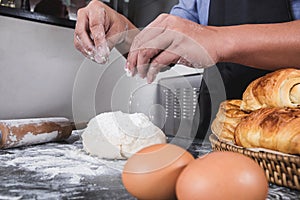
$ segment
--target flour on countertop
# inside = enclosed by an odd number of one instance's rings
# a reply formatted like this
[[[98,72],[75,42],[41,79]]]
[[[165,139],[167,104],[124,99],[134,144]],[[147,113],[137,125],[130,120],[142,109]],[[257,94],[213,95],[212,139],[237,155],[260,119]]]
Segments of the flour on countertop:
[[[132,196],[126,192],[121,180],[121,173],[126,161],[122,160],[105,160],[94,157],[87,154],[83,151],[82,141],[79,139],[82,131],[73,131],[71,136],[67,141],[70,143],[50,143],[39,145],[2,150],[0,150],[0,199],[14,200],[25,199],[53,200],[62,199],[108,199],[115,200],[122,199],[135,200]],[[288,189],[283,187],[277,187],[270,185],[268,200],[279,199],[293,199],[300,195],[298,191],[291,191],[287,192]],[[193,151],[197,151],[201,156],[211,151],[211,147],[208,143],[204,148],[198,149],[197,144]]]
[[[77,184],[88,176],[93,177],[107,174],[108,175],[119,175],[121,172],[125,163],[124,161],[117,161],[100,159],[96,157],[93,157],[85,153],[82,149],[82,144],[79,140],[76,145],[64,144],[57,145],[56,143],[50,143],[42,145],[38,145],[21,149],[16,148],[8,151],[14,153],[12,154],[1,155],[1,165],[12,166],[28,171],[37,172],[45,179],[52,179],[59,176],[68,177],[67,179],[69,184]],[[23,138],[25,143],[27,138]]]

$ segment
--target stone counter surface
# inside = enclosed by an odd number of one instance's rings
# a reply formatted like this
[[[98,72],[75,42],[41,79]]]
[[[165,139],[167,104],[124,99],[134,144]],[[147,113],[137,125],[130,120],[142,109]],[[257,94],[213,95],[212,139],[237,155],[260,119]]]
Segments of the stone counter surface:
[[[74,131],[67,143],[49,143],[40,145],[4,150],[0,150],[0,199],[14,200],[29,199],[43,199],[47,200],[56,199],[106,199],[110,200],[117,199],[136,199],[127,192],[122,184],[121,177],[122,169],[126,161],[103,160],[89,155],[84,152],[82,148],[82,143],[80,139],[80,131]],[[275,199],[300,199],[300,191],[291,190],[287,188],[270,185],[268,199],[272,200]],[[212,151],[209,144],[202,145],[192,144],[189,150],[193,155],[202,155]]]

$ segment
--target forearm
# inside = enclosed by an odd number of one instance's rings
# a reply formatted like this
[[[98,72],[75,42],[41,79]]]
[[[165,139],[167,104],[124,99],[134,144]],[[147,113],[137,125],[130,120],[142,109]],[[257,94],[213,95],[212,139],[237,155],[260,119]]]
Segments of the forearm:
[[[218,34],[222,41],[220,46],[219,61],[222,62],[232,62],[263,69],[276,69],[282,67],[300,67],[300,20],[291,22],[274,24],[246,25],[222,27],[218,28]]]

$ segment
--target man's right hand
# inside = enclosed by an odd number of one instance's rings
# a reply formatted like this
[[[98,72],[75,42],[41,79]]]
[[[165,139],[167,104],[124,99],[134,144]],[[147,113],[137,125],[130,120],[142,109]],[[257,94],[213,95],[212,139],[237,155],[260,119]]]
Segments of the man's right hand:
[[[128,34],[127,33],[129,29],[135,29],[134,25],[122,15],[103,3],[97,0],[92,0],[87,6],[78,10],[77,17],[77,21],[75,29],[74,38],[74,45],[82,54],[98,63],[103,64],[107,62],[109,53],[112,48],[121,43],[125,43],[128,39]]]

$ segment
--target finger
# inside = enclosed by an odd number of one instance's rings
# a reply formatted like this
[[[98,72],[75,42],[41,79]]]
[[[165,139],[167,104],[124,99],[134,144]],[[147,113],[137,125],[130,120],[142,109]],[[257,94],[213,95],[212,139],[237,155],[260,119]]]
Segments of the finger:
[[[160,51],[159,49],[143,49],[139,51],[138,50],[137,67],[137,73],[143,78],[145,78],[146,77],[149,66],[150,63],[152,58],[157,55]]]
[[[88,22],[88,18],[85,10],[82,9],[78,11],[78,20],[77,20],[75,29],[74,34],[74,42],[75,46],[79,51],[85,55],[89,54],[93,54],[94,50],[94,48],[92,40],[91,40],[88,31],[89,33]]]
[[[148,83],[152,83],[155,79],[157,75],[159,72],[164,70],[165,69],[170,69],[170,67],[169,66],[175,63],[177,63],[180,58],[181,57],[167,50],[162,52],[154,58],[150,64],[150,66],[147,75],[147,81]]]
[[[90,33],[93,39],[94,44],[96,48],[102,44],[106,39],[105,38],[105,30],[104,25],[106,17],[106,13],[104,8],[98,8],[95,10],[96,9],[88,11],[89,25]]]
[[[137,72],[137,68],[136,70],[138,55],[138,51],[130,51],[128,54],[128,55],[125,68],[129,73],[129,75],[133,77]]]
[[[187,60],[183,58],[180,58],[177,63],[178,64],[185,65],[183,66],[193,67],[192,63]]]
[[[88,13],[89,17],[89,28],[91,33],[90,33],[94,43],[95,49],[95,58],[96,62],[100,63],[104,63],[107,62],[110,50],[109,50],[105,34],[105,23],[107,19],[105,9],[103,8],[97,8],[97,10],[93,10]]]
[[[145,33],[142,31],[136,36],[132,42],[127,58],[128,69],[132,71],[134,70],[138,62],[138,60],[137,62],[139,51],[142,49],[141,46],[146,43],[143,43],[141,42],[142,38],[148,36],[143,34]]]
[[[153,82],[156,78],[157,75],[160,71],[162,67],[163,69],[163,66],[159,64],[155,63],[154,63],[150,65],[147,75],[147,81],[149,84]]]
[[[138,49],[134,49],[133,51],[131,47],[131,49],[127,59],[130,64],[129,65],[129,70],[133,73],[135,69],[138,73],[139,73],[141,77],[145,77],[147,73],[149,62],[155,57],[162,51],[167,48],[172,44],[172,40],[166,33],[162,33],[156,37],[146,43],[145,43]]]
[[[138,73],[141,78],[145,78],[147,74],[149,66],[149,64],[146,64],[142,65],[137,65],[136,69],[137,71],[137,75]]]
[[[82,54],[87,57],[92,56],[93,56],[93,51],[94,53],[93,47],[91,50],[87,50],[87,49],[82,46],[84,46],[82,41],[78,35],[74,34],[74,43],[76,48],[81,51]]]

